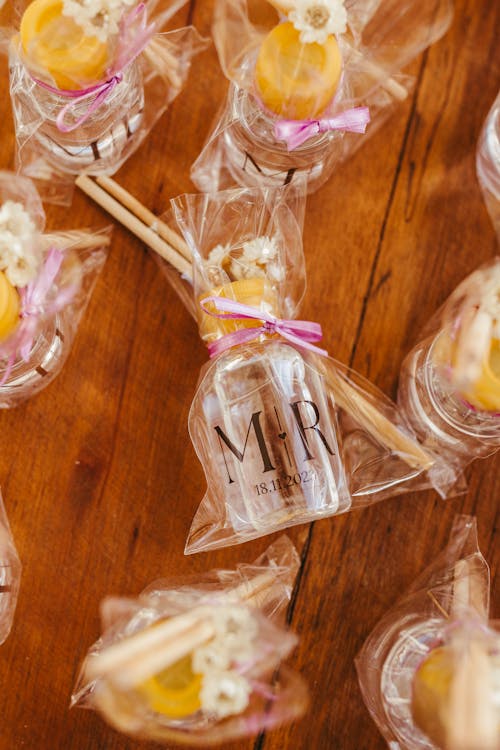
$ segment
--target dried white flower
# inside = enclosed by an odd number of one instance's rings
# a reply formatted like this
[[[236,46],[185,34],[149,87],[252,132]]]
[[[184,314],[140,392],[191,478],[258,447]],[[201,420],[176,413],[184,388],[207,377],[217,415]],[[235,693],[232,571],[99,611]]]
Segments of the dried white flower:
[[[293,9],[289,12],[288,17],[300,34],[300,40],[304,43],[315,43],[324,44],[330,35],[336,35],[344,33],[347,27],[347,13],[343,0],[295,0]]]
[[[217,607],[214,611],[212,619],[215,631],[215,640],[224,644],[226,649],[236,655],[244,648],[256,637],[258,630],[258,626],[256,620],[248,610],[240,607]]]
[[[231,659],[229,654],[223,643],[213,641],[208,644],[197,649],[193,652],[192,659],[192,669],[195,674],[206,674],[215,671],[223,671],[229,668]]]
[[[200,693],[200,699],[202,707],[205,711],[214,714],[220,719],[240,713],[245,710],[249,703],[249,698],[251,691],[251,687],[248,681],[242,676],[232,671],[213,671],[204,676]]]
[[[229,256],[231,247],[228,245],[223,245],[219,244],[211,250],[208,256],[208,261],[207,261],[209,265],[216,265],[222,267],[224,263]]]
[[[23,287],[35,278],[40,265],[40,256],[36,252],[34,243],[36,232],[36,228],[29,214],[21,203],[8,200],[0,207],[0,270],[4,272],[7,278],[14,286]]]
[[[275,258],[279,252],[275,237],[260,236],[250,241],[243,243],[243,258],[249,261],[254,261],[263,264]]]
[[[268,278],[272,281],[281,282],[285,276],[285,271],[280,264],[278,243],[274,237],[260,236],[246,242],[239,248],[231,249],[231,245],[217,245],[208,255],[207,265],[215,265],[227,272],[232,281],[253,278]]]
[[[126,9],[136,4],[137,0],[63,0],[63,15],[71,17],[77,25],[81,27],[86,35],[90,37],[97,37],[100,41],[105,42],[112,36],[117,34],[119,30],[119,23]]]

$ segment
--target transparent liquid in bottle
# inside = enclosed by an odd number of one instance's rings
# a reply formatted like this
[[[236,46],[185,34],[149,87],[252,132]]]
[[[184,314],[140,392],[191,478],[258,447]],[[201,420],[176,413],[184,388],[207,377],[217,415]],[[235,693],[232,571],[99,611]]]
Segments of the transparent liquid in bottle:
[[[235,531],[258,531],[305,522],[313,511],[316,517],[341,512],[350,506],[336,436],[334,410],[319,374],[297,349],[287,344],[273,340],[242,346],[221,355],[207,370],[192,407],[190,419],[190,432],[205,469],[210,492],[218,495]],[[197,421],[196,414],[201,414],[202,427]]]

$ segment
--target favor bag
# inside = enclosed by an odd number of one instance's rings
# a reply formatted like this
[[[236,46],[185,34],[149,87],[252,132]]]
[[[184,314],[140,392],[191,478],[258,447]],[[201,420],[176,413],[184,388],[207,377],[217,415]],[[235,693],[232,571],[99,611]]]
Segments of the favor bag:
[[[110,238],[110,229],[93,232],[86,230],[77,230],[44,234],[45,216],[36,190],[31,180],[0,171],[0,408],[9,408],[34,395],[47,386],[58,374],[67,358],[80,321],[92,293],[95,282],[106,260]]]
[[[495,623],[488,623],[489,605],[489,569],[478,548],[476,522],[474,518],[459,515],[455,521],[447,548],[415,583],[404,598],[384,616],[365,643],[356,661],[360,685],[367,708],[391,749],[408,750],[495,750],[500,746],[500,712],[497,698],[500,675],[500,636]]]
[[[211,360],[202,369],[189,416],[189,434],[206,475],[207,490],[189,532],[186,553],[239,543],[294,525],[341,513],[407,490],[429,486],[448,468],[430,451],[422,449],[392,403],[364,379],[331,358],[315,344],[322,337],[319,324],[295,319],[306,286],[301,234],[305,194],[303,182],[275,190],[241,189],[208,195],[183,195],[171,203],[193,259],[192,292],[202,341],[206,342]]]
[[[451,22],[452,8],[450,0],[389,0],[346,2],[338,0],[259,0],[216,0],[213,33],[223,72],[230,82],[228,95],[200,155],[192,167],[192,180],[199,189],[207,192],[224,189],[234,185],[277,187],[301,176],[307,178],[309,193],[317,190],[331,175],[337,165],[348,158],[364,141],[363,133],[372,134],[384,123],[397,104],[406,99],[414,83],[403,71],[414,58],[443,35]]]
[[[165,31],[173,15],[186,4],[186,0],[170,0],[163,10],[156,12],[157,3],[122,0],[110,6],[101,0],[91,5],[80,0],[33,0],[22,6],[22,18],[12,10],[12,27],[3,30],[4,48],[9,57],[10,89],[16,135],[18,171],[36,181],[44,200],[66,204],[71,202],[74,176],[80,173],[95,175],[113,175],[138,147],[170,103],[185,85],[192,57],[206,45],[193,27]]]
[[[204,746],[251,735],[297,718],[305,711],[308,694],[300,677],[279,664],[296,645],[296,638],[277,624],[289,599],[298,565],[298,556],[290,541],[283,536],[251,565],[241,565],[234,571],[216,570],[196,581],[161,581],[153,584],[135,600],[106,600],[102,607],[104,635],[90,650],[82,667],[72,704],[96,709],[116,728],[129,734],[152,740]]]
[[[488,456],[499,449],[500,441],[500,259],[496,258],[468,276],[457,288],[427,326],[422,339],[407,356],[402,366],[398,392],[398,402],[401,413],[424,447],[439,453],[449,468],[448,474],[442,474],[441,492],[446,493],[451,485],[461,477],[466,466],[474,459]]]

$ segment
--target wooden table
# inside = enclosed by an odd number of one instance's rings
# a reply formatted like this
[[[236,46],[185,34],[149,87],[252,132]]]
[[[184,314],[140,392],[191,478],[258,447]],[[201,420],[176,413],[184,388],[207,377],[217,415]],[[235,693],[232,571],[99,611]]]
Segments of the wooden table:
[[[0,673],[3,692],[0,731],[0,750],[122,750],[157,747],[113,732],[95,713],[67,708],[82,657],[100,634],[99,603],[107,594],[135,595],[156,578],[198,572],[254,559],[269,544],[270,538],[209,554],[183,557],[186,534],[206,485],[187,433],[187,416],[200,369],[207,357],[192,321],[141,244],[117,226],[110,255],[63,372],[42,394],[16,409],[1,414],[0,483],[24,570],[14,628],[0,651]],[[369,378],[394,398],[402,357],[416,341],[422,326],[463,277],[496,252],[495,237],[476,181],[474,151],[482,123],[498,89],[499,71],[495,45],[499,5],[493,0],[456,0],[456,17],[448,35],[414,63],[416,91],[385,126],[308,203],[305,238],[309,286],[302,316],[321,322],[330,352]],[[492,615],[500,617],[497,569],[500,563],[498,499],[500,488],[499,456],[475,463],[468,472],[469,494],[444,502],[431,491],[401,496],[360,511],[290,531],[301,552],[302,564],[291,612],[291,625],[301,640],[290,661],[309,682],[312,699],[309,715],[298,724],[232,747],[265,750],[382,750],[385,746],[361,701],[353,659],[376,622],[445,545],[455,513],[477,514],[481,548],[493,568]],[[213,47],[195,60],[188,87],[154,129],[148,141],[120,172],[118,180],[158,214],[166,210],[170,197],[191,190],[189,167],[198,153],[226,86]],[[48,227],[56,229],[105,224],[110,220],[79,191],[70,210],[48,207]],[[8,96],[0,104],[1,165],[13,168],[13,131]],[[208,35],[213,1],[193,0],[183,16]],[[1,75],[4,88],[8,78],[5,63]]]

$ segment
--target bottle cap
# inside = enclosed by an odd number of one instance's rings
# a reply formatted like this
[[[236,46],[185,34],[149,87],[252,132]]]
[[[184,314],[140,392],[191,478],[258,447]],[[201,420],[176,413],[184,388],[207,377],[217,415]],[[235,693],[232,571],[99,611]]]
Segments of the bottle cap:
[[[267,311],[276,314],[278,305],[277,296],[271,284],[268,279],[255,277],[236,281],[214,289],[199,296],[200,301],[209,296],[217,296],[235,300],[241,303],[258,309],[265,305]],[[261,323],[257,320],[220,319],[206,313],[200,308],[199,328],[202,339],[209,342],[213,341],[227,334],[242,328],[251,328],[260,327]]]
[[[300,33],[290,21],[275,26],[262,43],[256,65],[255,81],[258,94],[265,107],[280,117],[299,120],[317,117],[325,110],[332,100],[339,85],[342,69],[342,58],[336,38],[332,35],[322,44],[300,42]]]
[[[95,37],[86,36],[84,32],[72,18],[63,15],[63,4],[61,0],[34,0],[28,6],[21,20],[20,33],[23,50],[28,59],[34,66],[47,71],[53,79],[57,87],[63,89],[78,89],[104,79],[108,61],[108,45]]]
[[[20,305],[19,295],[16,289],[8,280],[4,273],[0,271],[0,341],[5,340],[15,329],[19,321]]]

